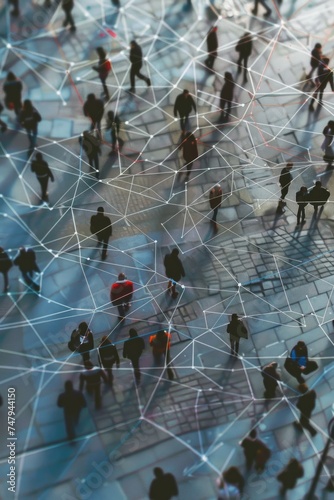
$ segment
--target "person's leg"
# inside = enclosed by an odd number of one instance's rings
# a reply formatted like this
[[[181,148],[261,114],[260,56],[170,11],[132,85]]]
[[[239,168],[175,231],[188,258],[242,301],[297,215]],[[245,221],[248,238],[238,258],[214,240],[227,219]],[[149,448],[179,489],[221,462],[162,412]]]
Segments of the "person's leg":
[[[115,151],[116,151],[116,144],[117,140],[116,133],[114,130],[111,130],[111,134],[112,150]]]
[[[131,90],[134,90],[135,88],[135,78],[136,70],[134,64],[132,64],[130,70],[130,80]]]
[[[186,182],[189,179],[191,171],[193,164],[193,162],[190,162],[185,165],[186,167]]]
[[[248,57],[250,56],[245,56],[244,59],[244,66],[243,64],[244,72],[244,81],[247,82],[248,66]]]
[[[41,199],[44,201],[48,201],[47,191],[48,181],[48,177],[44,177],[46,178],[39,179],[39,180],[41,187]]]
[[[297,225],[301,224],[300,223],[300,219],[302,212],[302,206],[300,205],[298,205],[297,218]]]
[[[172,298],[175,299],[177,298],[178,294],[178,292],[176,290],[176,283],[173,279],[172,284],[172,288],[171,286],[172,294]]]
[[[109,92],[108,88],[106,84],[106,77],[102,78],[101,76],[100,79],[103,87],[104,93],[106,98],[109,99],[110,95],[109,97]]]
[[[71,28],[71,30],[74,30],[75,29],[75,25],[74,20],[72,14],[72,13],[70,10],[68,13],[68,23],[70,24]]]
[[[7,293],[7,292],[9,288],[8,271],[2,271],[3,276],[4,280],[4,284],[3,293]]]
[[[213,209],[213,213],[212,220],[214,222],[216,222],[217,218],[218,212],[219,207],[217,207]]]
[[[235,343],[235,353],[238,354],[239,348],[239,341],[238,339]]]
[[[96,385],[94,388],[95,406],[96,409],[100,409],[101,407],[101,383],[97,384]]]
[[[235,355],[235,341],[232,339],[230,339],[231,354],[234,355]]]
[[[141,376],[141,374],[139,364],[139,359],[137,356],[136,358],[132,358],[131,360],[134,372],[134,373],[136,384],[139,384]]]
[[[69,412],[66,412],[65,415],[65,425],[68,438],[68,439],[73,440],[75,437],[75,432],[73,415]]]
[[[108,243],[108,239],[110,238],[106,238],[102,239],[102,260],[105,260],[107,256]]]
[[[288,192],[289,186],[285,186],[281,188],[281,198],[283,201]]]
[[[167,292],[172,293],[172,280],[169,280],[168,283],[167,288]]]
[[[97,152],[96,152],[93,157],[93,163],[95,171],[96,177],[97,178],[99,178],[99,156]]]
[[[107,373],[107,376],[109,385],[112,385],[113,383],[113,378],[112,367],[110,367],[105,369]]]
[[[180,114],[180,122],[181,130],[184,131],[185,129],[185,124],[186,120],[185,116],[181,116]]]
[[[121,320],[125,318],[125,311],[124,306],[125,305],[121,304],[117,306],[118,308],[118,312],[119,314],[118,319]]]
[[[302,223],[305,221],[305,216],[306,218],[305,213],[305,205],[302,205],[301,209]]]
[[[241,53],[240,51],[239,57],[237,62],[238,68],[238,73],[242,72],[241,71],[241,63],[243,58]]]

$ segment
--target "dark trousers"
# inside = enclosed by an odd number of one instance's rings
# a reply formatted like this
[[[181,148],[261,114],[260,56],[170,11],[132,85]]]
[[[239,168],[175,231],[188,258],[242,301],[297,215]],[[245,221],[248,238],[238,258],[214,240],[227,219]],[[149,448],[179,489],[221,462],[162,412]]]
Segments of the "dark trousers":
[[[205,62],[206,65],[208,69],[212,69],[216,58],[217,56],[217,52],[211,52],[213,53],[209,53],[207,58]]]
[[[130,80],[131,88],[135,88],[135,76],[139,77],[138,78],[143,80],[147,82],[145,83],[148,83],[148,78],[139,72],[142,66],[142,64],[136,64],[136,63],[131,65],[130,74]]]
[[[66,27],[69,23],[72,28],[76,27],[75,26],[74,20],[72,15],[71,10],[65,9],[63,8],[65,15],[65,19],[63,23],[64,28],[65,27]]]
[[[103,260],[107,255],[107,253],[109,237],[105,238],[99,237],[99,235],[96,236],[98,236],[98,240],[99,244],[102,244],[102,256]]]
[[[40,184],[41,188],[41,199],[44,201],[48,201],[47,189],[48,185],[48,176],[44,176],[46,177],[38,177],[38,180]]]
[[[75,428],[78,424],[80,412],[66,411],[64,413],[66,431],[69,439],[73,439],[75,436]]]
[[[322,102],[323,97],[323,93],[326,87],[327,83],[326,81],[325,84],[322,84],[318,85],[315,91],[312,96],[310,104],[310,107],[313,107],[315,99],[317,99],[318,97],[319,102]],[[318,96],[319,93],[319,98]]]
[[[99,132],[101,136],[101,120],[95,121],[91,119],[91,122],[90,131],[97,129]]]
[[[94,396],[95,406],[96,409],[100,409],[101,407],[102,402],[101,399],[101,384],[100,382],[97,384],[86,385],[87,391],[88,393]]]
[[[241,53],[240,52],[239,58],[237,63],[238,65],[238,73],[240,73],[243,66],[244,72],[244,76],[245,80],[247,78],[248,62],[249,55],[245,56]]]
[[[4,279],[4,290],[3,288],[4,293],[6,293],[8,289],[9,285],[8,275],[8,271],[2,271],[2,272]]]
[[[239,340],[236,340],[230,339],[231,350],[231,354],[234,355],[234,354],[238,354],[239,346]]]
[[[185,115],[180,115],[180,126],[182,131],[184,131],[185,130],[188,123],[189,118],[189,114]]]
[[[287,186],[281,187],[281,199],[283,200],[287,194],[289,189],[289,185],[285,185]]]
[[[125,318],[126,314],[126,313],[129,309],[129,303],[123,303],[125,304],[120,304],[116,307],[118,307],[119,319],[121,319]]]
[[[226,105],[226,116],[228,116],[230,114],[232,102],[230,100],[226,99],[221,99],[220,101],[221,113],[222,117],[224,115],[225,107]]]
[[[139,357],[135,357],[130,359],[131,361],[134,372],[135,379],[137,384],[140,382],[141,374],[139,364]]]
[[[29,145],[29,157],[33,152],[33,151],[36,145],[37,139],[37,130],[31,129],[26,129],[27,135],[28,135]]]
[[[298,225],[300,222],[300,218],[301,218],[303,222],[305,219],[305,205],[303,204],[298,204],[297,221]]]
[[[163,360],[165,360],[165,364],[169,366],[167,366],[167,373],[169,380],[175,379],[174,378],[174,374],[172,369],[170,366],[170,352],[169,349],[168,349],[165,354],[161,353],[162,354],[153,354],[154,361],[154,365],[157,366],[161,366],[162,359]]]
[[[270,398],[275,396],[276,388],[278,384],[277,383],[275,380],[271,380],[266,378],[264,378],[265,396],[265,397]]]
[[[213,209],[212,221],[215,222],[216,222],[218,213],[219,207],[217,207]]]
[[[96,178],[99,178],[99,157],[98,153],[96,153],[88,155],[88,162],[90,166],[95,172]]]
[[[107,77],[101,77],[100,75],[100,80],[102,84],[105,96],[109,99],[109,92],[108,88],[106,84],[106,81]]]
[[[26,271],[22,271],[21,269],[22,275],[22,276],[26,284],[31,287],[35,290],[39,290],[39,286],[32,280],[34,271],[32,270]],[[39,270],[38,271],[39,273]]]

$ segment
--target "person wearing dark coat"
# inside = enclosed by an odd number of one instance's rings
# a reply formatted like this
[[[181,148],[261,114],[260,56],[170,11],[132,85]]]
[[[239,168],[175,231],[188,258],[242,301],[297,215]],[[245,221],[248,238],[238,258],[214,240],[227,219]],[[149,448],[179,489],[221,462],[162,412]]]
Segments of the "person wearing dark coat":
[[[3,293],[7,293],[9,289],[9,287],[8,272],[13,265],[13,264],[7,253],[6,253],[2,247],[0,247],[0,273],[2,273],[4,278],[4,284]]]
[[[83,110],[85,116],[89,117],[91,121],[91,125],[90,130],[93,130],[97,128],[101,136],[101,121],[103,117],[104,111],[104,105],[102,100],[96,98],[95,94],[91,93],[92,94],[88,94],[86,102],[84,103]]]
[[[155,477],[152,481],[150,486],[149,495],[149,500],[170,500],[174,496],[178,496],[178,487],[174,475],[170,473],[166,473],[159,467],[155,467],[153,471]]]
[[[316,43],[311,53],[310,66],[311,64],[311,71],[306,76],[307,79],[311,78],[313,72],[317,70],[321,61],[322,55],[322,46],[320,43]]]
[[[130,73],[130,83],[131,87],[129,91],[135,93],[135,76],[145,81],[148,87],[151,86],[151,80],[147,77],[140,73],[142,65],[142,49],[134,39],[130,43],[130,60],[131,64]]]
[[[277,366],[278,366],[277,362],[271,362],[262,368],[261,374],[263,378],[264,388],[265,386],[265,391],[264,396],[267,398],[271,398],[275,397],[276,388],[279,386],[278,382],[281,380],[279,375],[277,372]]]
[[[269,17],[272,11],[268,6],[265,1],[266,0],[255,0],[254,7],[251,12],[255,15],[257,15],[258,8],[258,4],[261,4],[266,10],[264,17]],[[279,4],[281,0],[278,0]]]
[[[299,341],[292,349],[290,355],[287,359],[285,363],[285,367],[288,372],[297,379],[297,380],[302,385],[305,381],[302,375],[306,375],[316,370],[318,366],[316,362],[308,359],[308,350],[306,345],[303,341]]]
[[[319,97],[318,101],[320,105],[322,102],[323,94],[326,87],[329,82],[332,91],[334,92],[334,88],[333,71],[328,67],[329,62],[329,58],[323,57],[318,67],[317,87],[314,92],[310,101],[309,110],[314,112],[314,102],[318,97],[319,93]]]
[[[110,342],[106,336],[103,336],[100,344],[98,350],[99,361],[100,365],[107,373],[109,384],[113,385],[113,380],[112,368],[115,362],[118,369],[120,365],[120,360],[118,352],[116,346]]]
[[[110,218],[104,215],[104,207],[98,207],[97,214],[92,216],[90,222],[90,230],[92,234],[96,234],[98,242],[98,246],[102,244],[102,260],[105,260],[107,256],[107,251],[109,238],[112,236],[112,226]]]
[[[185,160],[186,174],[185,181],[186,183],[189,179],[192,167],[194,162],[198,156],[197,140],[192,132],[188,131],[185,135],[179,147],[183,152],[183,159]]]
[[[242,475],[237,467],[233,466],[223,472],[221,476],[218,480],[217,484],[219,491],[218,496],[218,500],[240,500],[244,489],[245,481]]]
[[[34,272],[40,273],[40,269],[37,265],[35,252],[31,249],[27,249],[21,246],[18,256],[14,260],[14,264],[18,266],[22,274],[22,276],[26,284],[30,287],[35,291],[40,292],[40,286],[36,284],[33,280],[33,276]]]
[[[248,339],[248,333],[246,328],[242,322],[238,317],[238,315],[234,313],[231,318],[231,320],[227,327],[227,334],[228,332],[230,337],[231,355],[234,356],[238,356],[240,338]]]
[[[179,113],[180,118],[180,122],[181,130],[184,131],[188,122],[189,115],[193,108],[196,114],[196,106],[194,101],[188,90],[184,89],[182,94],[179,94],[176,99],[174,106],[174,117],[176,118]]]
[[[112,151],[115,152],[116,150],[116,145],[118,141],[120,149],[122,146],[122,142],[119,136],[120,124],[120,120],[118,115],[113,112],[115,111],[108,111],[107,116],[107,120],[106,129],[110,131],[111,135]]]
[[[94,395],[95,405],[95,409],[100,409],[102,404],[101,397],[101,379],[108,383],[107,377],[102,369],[96,366],[95,367],[89,359],[84,362],[85,371],[80,374],[80,386],[79,390],[82,392],[86,382],[86,389],[88,393]]]
[[[314,211],[317,212],[319,205],[322,209],[323,207],[327,201],[330,195],[330,193],[326,188],[322,187],[322,185],[321,181],[316,181],[315,186],[310,190],[309,195],[308,194],[310,204],[314,207]]]
[[[159,366],[161,362],[161,359],[164,359],[167,367],[167,372],[169,380],[174,380],[174,373],[170,365],[171,360],[170,358],[171,334],[165,330],[159,330],[156,334],[150,335],[149,340],[150,345],[152,348],[152,352],[154,360],[154,365]]]
[[[243,448],[246,461],[246,466],[248,470],[252,467],[254,462],[256,471],[260,473],[264,470],[265,465],[271,455],[270,449],[266,445],[261,439],[257,438],[257,434],[255,429],[252,429],[248,436],[242,440],[240,444]]]
[[[65,392],[61,393],[58,398],[57,406],[64,409],[64,416],[66,429],[69,441],[75,439],[75,428],[78,424],[80,415],[82,409],[86,407],[86,401],[82,393],[73,389],[73,383],[69,380],[65,382]]]
[[[166,275],[169,279],[167,287],[167,292],[171,294],[173,299],[177,299],[178,293],[176,290],[176,282],[180,281],[181,277],[185,277],[185,272],[182,264],[178,256],[180,251],[176,248],[171,251],[171,253],[166,255],[164,259],[164,263]]]
[[[236,51],[239,52],[239,57],[237,62],[238,66],[238,73],[241,73],[243,66],[244,74],[244,82],[247,82],[248,59],[251,54],[252,50],[252,35],[247,31],[239,40],[235,48]]]
[[[88,161],[92,171],[95,171],[96,178],[99,178],[99,155],[101,151],[100,148],[100,140],[95,136],[94,131],[87,131],[82,132],[84,133],[79,137],[79,142],[83,149],[87,155]]]
[[[230,114],[233,98],[235,83],[232,74],[229,72],[225,72],[225,81],[221,91],[220,98],[221,119],[225,119],[227,120]],[[226,107],[226,115],[225,112],[225,105]]]
[[[74,0],[61,0],[61,6],[65,14],[65,19],[63,22],[63,27],[66,27],[69,23],[70,25],[70,31],[75,32],[76,28],[72,14],[72,11],[74,7]]]
[[[291,174],[291,170],[293,166],[293,163],[289,162],[291,163],[287,163],[287,164],[281,171],[279,179],[279,183],[281,187],[281,200],[284,200],[288,192],[291,183],[293,179],[292,175]]]
[[[205,62],[206,67],[212,71],[213,67],[215,60],[217,56],[218,43],[217,30],[217,26],[212,26],[208,32],[206,37],[207,47],[208,56]]]
[[[109,59],[107,59],[106,53],[104,49],[102,47],[98,47],[97,46],[96,51],[99,57],[98,65],[94,66],[93,65],[93,70],[97,71],[98,74],[103,87],[104,93],[104,97],[108,100],[110,96],[109,97],[109,92],[108,88],[106,84],[106,80],[110,71],[111,71],[111,63]]]
[[[20,123],[26,130],[28,136],[29,142],[29,146],[28,157],[30,157],[36,145],[37,136],[38,132],[38,124],[41,120],[41,116],[37,110],[33,106],[31,100],[26,99],[23,104],[23,107],[19,114],[18,118]]]
[[[130,303],[132,299],[134,288],[133,282],[127,279],[124,273],[119,273],[118,278],[116,282],[112,284],[110,294],[110,299],[113,305],[117,305],[119,314],[118,321],[121,321],[125,319],[126,313],[129,309],[131,304]]]
[[[47,162],[43,160],[42,154],[39,151],[31,164],[31,171],[35,173],[38,181],[39,181],[41,188],[41,200],[47,202],[49,200],[47,191],[49,178],[54,183],[54,177],[49,167]]]
[[[296,406],[300,411],[300,417],[299,422],[294,422],[294,424],[298,430],[306,429],[310,432],[313,437],[317,434],[317,431],[311,426],[310,422],[311,414],[315,407],[316,403],[316,393],[314,390],[310,390],[306,384],[300,384],[299,389],[302,395],[299,398]]]
[[[8,72],[7,77],[3,86],[3,90],[5,95],[4,102],[7,109],[14,109],[15,114],[18,116],[22,108],[22,97],[21,99],[22,91],[22,84],[20,80],[16,78],[15,74],[12,72]]]
[[[281,495],[285,495],[286,491],[294,488],[296,484],[298,479],[304,476],[304,468],[296,458],[291,458],[286,467],[277,475],[277,480],[282,483],[280,491]]]
[[[139,337],[137,332],[133,327],[129,331],[129,339],[124,342],[123,351],[123,358],[128,359],[131,361],[134,372],[135,379],[137,386],[140,382],[141,374],[139,364],[139,360],[142,353],[145,348],[145,343],[142,337]]]
[[[297,225],[301,224],[300,223],[300,221],[303,225],[305,222],[305,208],[309,201],[309,197],[307,188],[306,186],[302,186],[298,192],[296,194],[296,201],[298,205],[297,220]]]
[[[211,222],[215,225],[215,229],[217,230],[218,228],[216,222],[219,208],[221,207],[222,199],[223,194],[221,186],[217,184],[210,190],[209,197],[210,207],[213,211]]]
[[[86,322],[81,322],[78,327],[78,328],[72,331],[71,338],[70,342],[72,346],[72,350],[80,353],[84,362],[90,360],[90,351],[94,349],[94,339],[93,335]]]

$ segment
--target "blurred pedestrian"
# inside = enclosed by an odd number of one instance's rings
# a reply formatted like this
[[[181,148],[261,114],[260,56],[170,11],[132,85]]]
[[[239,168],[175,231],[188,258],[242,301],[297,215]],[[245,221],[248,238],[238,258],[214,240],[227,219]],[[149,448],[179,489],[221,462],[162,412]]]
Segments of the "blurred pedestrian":
[[[279,179],[279,183],[281,187],[281,200],[284,200],[288,192],[291,183],[293,179],[292,175],[291,174],[291,170],[293,167],[293,163],[290,162],[286,164],[286,165],[281,171]]]
[[[208,69],[212,70],[213,68],[214,63],[217,56],[218,43],[217,30],[218,30],[217,26],[212,26],[209,30],[206,37],[207,47],[208,56],[206,60],[205,59],[205,64]]]
[[[112,226],[110,218],[104,215],[104,207],[98,207],[96,214],[91,217],[90,224],[90,230],[92,234],[96,234],[98,242],[98,246],[102,244],[102,260],[105,260],[107,256],[107,252],[109,239],[112,235]]]
[[[120,366],[120,360],[118,352],[116,346],[108,340],[107,336],[103,336],[100,344],[98,348],[98,354],[100,366],[106,371],[108,379],[109,384],[112,385],[113,383],[113,375],[112,370],[114,363],[118,369]]]
[[[277,370],[278,362],[271,362],[263,367],[261,372],[265,389],[264,398],[271,398],[275,397],[276,389],[279,384],[277,383],[281,380]]]
[[[165,330],[160,330],[155,334],[151,335],[149,339],[150,346],[152,347],[152,352],[155,366],[159,366],[163,358],[167,367],[167,374],[169,379],[172,380],[174,379],[174,374],[172,369],[170,365],[171,360],[170,357],[171,334]]]
[[[243,492],[245,481],[238,468],[233,466],[222,473],[221,477],[218,479],[217,484],[219,492],[218,493],[218,500],[240,500]]]
[[[40,114],[32,104],[31,100],[27,99],[23,102],[23,107],[19,114],[19,121],[21,125],[25,128],[29,139],[29,144],[28,157],[30,157],[33,152],[36,145],[37,136],[38,132],[38,124],[42,119]]]
[[[7,75],[5,82],[3,86],[3,90],[5,95],[4,101],[6,108],[10,110],[14,110],[15,114],[18,116],[22,108],[22,85],[21,81],[17,78],[14,73],[10,71]]]
[[[248,339],[248,332],[242,321],[238,317],[237,313],[233,313],[230,321],[227,327],[227,333],[229,333],[231,350],[231,356],[238,356],[239,344],[241,338]]]
[[[181,277],[185,277],[185,272],[182,264],[178,256],[180,251],[175,247],[170,254],[166,254],[164,259],[164,263],[166,275],[169,280],[167,287],[167,292],[171,294],[173,299],[177,299],[178,293],[176,290],[176,283],[180,281]]]
[[[176,118],[179,113],[180,118],[180,122],[181,130],[184,131],[188,123],[189,114],[193,108],[196,114],[196,106],[194,101],[188,90],[184,89],[182,93],[178,95],[175,101],[174,108],[174,117]]]
[[[89,328],[87,322],[81,322],[78,326],[78,328],[72,331],[71,338],[69,345],[70,350],[79,352],[81,355],[84,362],[90,359],[90,353],[94,348],[94,339],[92,331]]]
[[[12,11],[10,13],[11,15],[16,17],[20,15],[19,4],[19,0],[9,0],[13,7]]]
[[[184,166],[186,169],[185,183],[189,180],[190,175],[193,164],[193,162],[197,159],[198,155],[197,141],[193,133],[189,131],[186,132],[182,141],[179,147],[183,152],[183,158],[186,162]]]
[[[104,92],[104,96],[107,101],[110,97],[108,88],[106,84],[106,80],[112,68],[111,62],[110,61],[107,57],[105,50],[101,47],[96,47],[96,51],[99,57],[98,65],[94,66],[93,65],[93,70],[97,71],[98,74],[103,87]]]
[[[94,131],[90,131],[86,130],[79,138],[79,142],[86,154],[88,159],[88,162],[91,168],[91,171],[95,173],[97,180],[99,177],[99,155],[101,152],[100,146],[101,142],[96,136]]]
[[[221,113],[220,120],[228,120],[231,110],[233,99],[235,83],[232,74],[229,72],[225,72],[224,77],[225,81],[220,94],[220,105]],[[226,112],[224,111],[226,106]]]
[[[271,10],[266,3],[265,0],[255,0],[254,7],[252,10],[252,13],[255,15],[257,15],[258,9],[258,5],[261,4],[266,10],[265,14],[264,12],[264,17],[269,17],[272,11]]]
[[[149,495],[149,500],[169,500],[173,497],[178,495],[178,487],[174,475],[170,473],[166,473],[159,467],[154,467],[153,472],[155,477],[152,481],[150,486]]]
[[[291,458],[286,467],[278,474],[277,479],[282,485],[280,491],[281,495],[285,495],[286,491],[294,488],[296,484],[298,479],[304,476],[304,468],[296,458]]]
[[[65,383],[65,391],[59,395],[57,403],[58,407],[63,408],[64,414],[65,423],[68,439],[73,440],[75,437],[75,428],[78,424],[80,415],[82,409],[86,407],[86,401],[82,393],[73,389],[72,381],[68,380]]]
[[[318,103],[322,105],[323,93],[328,83],[329,83],[332,91],[334,91],[333,71],[328,66],[329,62],[329,58],[323,57],[318,67],[317,85],[315,90],[310,101],[309,110],[314,112],[314,102],[318,97],[318,93],[319,95]]]
[[[296,345],[292,349],[289,356],[286,360],[284,365],[286,369],[290,374],[296,378],[299,384],[304,384],[305,380],[302,375],[306,375],[314,371],[319,367],[315,361],[308,358],[308,350],[306,344],[302,341],[298,341]]]
[[[223,193],[220,184],[216,184],[210,191],[209,196],[210,207],[213,211],[211,222],[213,223],[216,231],[218,230],[218,226],[216,222],[217,220],[218,211],[221,206]]]
[[[103,117],[104,111],[104,105],[102,100],[96,98],[95,94],[89,93],[83,107],[83,111],[85,116],[89,117],[91,121],[91,125],[90,130],[93,130],[97,128],[101,137],[101,121]]]
[[[301,186],[300,190],[296,193],[296,201],[298,205],[297,220],[297,225],[301,224],[300,223],[300,221],[303,225],[305,222],[305,207],[307,206],[309,199],[308,191],[306,186]]]
[[[247,82],[248,59],[252,52],[252,36],[250,32],[246,32],[239,40],[235,48],[236,51],[239,52],[239,57],[237,62],[238,68],[238,73],[241,73],[243,67],[244,75],[244,82]]]
[[[117,141],[119,145],[119,149],[121,149],[123,141],[121,140],[119,136],[120,124],[120,120],[118,115],[113,111],[108,111],[107,115],[107,119],[106,130],[110,130],[111,136],[112,152],[116,152]]]
[[[40,152],[37,152],[35,158],[31,164],[31,171],[35,173],[38,181],[39,181],[41,188],[41,200],[47,202],[49,201],[47,189],[48,189],[48,182],[50,178],[53,183],[54,181],[54,177],[46,161],[44,161],[43,156]]]
[[[257,437],[257,433],[255,429],[252,429],[248,436],[242,440],[240,444],[243,448],[246,461],[246,466],[248,470],[255,464],[255,468],[258,473],[263,471],[266,463],[269,459],[271,455],[271,451],[262,440]]]
[[[139,364],[139,360],[142,353],[145,348],[145,343],[142,337],[139,337],[137,332],[133,327],[129,331],[129,339],[124,342],[123,351],[123,358],[128,359],[131,361],[134,372],[135,379],[137,386],[140,382],[141,374]]]
[[[332,145],[334,137],[334,121],[330,120],[324,128],[322,132],[325,138],[320,148],[324,151],[326,151],[326,149]]]
[[[320,43],[316,43],[312,51],[311,52],[311,57],[310,62],[311,70],[306,76],[307,79],[310,79],[313,73],[313,72],[317,70],[321,61],[322,55],[322,46]]]
[[[14,260],[14,264],[18,266],[22,274],[23,279],[27,285],[35,291],[38,292],[40,291],[40,286],[33,281],[34,273],[40,273],[40,270],[36,262],[36,255],[33,249],[21,247],[17,256]]]
[[[110,297],[112,304],[118,307],[118,320],[121,321],[125,319],[126,314],[130,307],[134,289],[133,282],[127,279],[124,273],[120,273],[116,282],[111,287]]]
[[[316,181],[315,186],[310,190],[309,195],[308,194],[310,204],[314,207],[314,211],[317,212],[318,208],[319,207],[323,208],[327,201],[330,195],[330,193],[326,188],[322,187],[322,185],[321,181]]]
[[[304,428],[310,432],[313,437],[317,434],[317,432],[310,423],[311,414],[315,407],[316,403],[316,392],[313,390],[309,390],[308,386],[304,383],[300,384],[298,388],[302,395],[299,398],[296,406],[300,411],[300,417],[299,422],[294,422],[295,427],[300,430]]]
[[[69,23],[70,25],[70,31],[73,32],[77,29],[76,28],[75,23],[72,15],[72,11],[74,7],[74,0],[61,0],[61,6],[65,14],[65,19],[63,22],[63,27],[66,27]]]
[[[151,86],[151,80],[147,77],[140,73],[142,65],[142,49],[134,39],[130,43],[130,60],[131,64],[130,73],[130,83],[131,87],[129,91],[135,93],[135,76],[145,81],[148,87]]]
[[[8,272],[13,265],[13,264],[7,253],[6,253],[2,247],[0,247],[0,271],[3,275],[4,280],[4,284],[3,293],[7,293],[9,289],[9,287]]]
[[[101,396],[101,379],[108,383],[107,377],[102,369],[94,365],[90,360],[85,360],[84,365],[85,369],[83,373],[80,374],[80,391],[82,392],[86,383],[86,389],[88,393],[94,396],[95,405],[95,409],[100,409],[102,405]]]

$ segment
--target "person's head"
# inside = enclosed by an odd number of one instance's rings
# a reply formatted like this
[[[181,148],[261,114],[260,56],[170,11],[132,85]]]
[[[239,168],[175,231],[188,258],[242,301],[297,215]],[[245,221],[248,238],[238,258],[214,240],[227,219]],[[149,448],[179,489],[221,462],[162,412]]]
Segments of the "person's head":
[[[90,360],[85,360],[84,363],[84,367],[89,370],[93,368],[94,365],[93,364]]]
[[[233,77],[231,73],[229,72],[225,72],[224,75],[225,80],[228,81],[233,81]]]
[[[110,111],[107,112],[107,115],[110,120],[113,120],[114,118],[114,112],[110,110]]]
[[[131,48],[135,48],[137,46],[137,42],[135,40],[131,40],[130,45]]]
[[[238,315],[235,313],[233,313],[231,317],[232,322],[233,321],[237,321],[238,319]]]
[[[306,346],[305,342],[301,341],[298,341],[297,346],[298,349],[304,349]]]
[[[88,329],[88,324],[85,322],[81,322],[78,327],[78,329],[81,335],[85,335]]]
[[[275,369],[278,367],[278,363],[274,361],[275,362],[270,363],[270,366]]]
[[[292,170],[293,164],[292,162],[288,162],[286,165],[286,168],[290,170],[291,168]]]
[[[328,57],[322,57],[322,61],[324,65],[328,65],[330,60],[329,59]]]
[[[95,94],[91,93],[89,95],[88,93],[87,100],[88,102],[92,102],[96,100]]]
[[[328,123],[328,127],[329,125],[331,129],[332,128],[333,130],[334,126],[334,121],[332,120],[331,119]]]
[[[156,478],[162,477],[164,474],[163,470],[159,467],[155,467],[153,470],[153,472]]]
[[[300,191],[304,193],[306,193],[308,189],[307,188],[306,186],[301,186]]]
[[[315,45],[315,49],[319,49],[318,50],[322,48],[322,45],[320,43],[316,43]]]
[[[171,254],[173,257],[177,257],[179,254],[179,250],[176,248],[174,248],[171,253]]]
[[[188,98],[189,94],[189,90],[185,89],[183,91],[183,96],[186,98]]]
[[[100,59],[104,59],[106,57],[106,53],[104,49],[102,47],[98,47],[97,46],[96,51]]]
[[[24,110],[29,112],[33,110],[33,108],[31,100],[27,99],[25,100],[24,100],[23,104],[23,108]]]
[[[223,473],[223,478],[227,483],[232,484],[238,485],[240,477],[240,473],[237,467],[233,466],[232,466]]]
[[[7,75],[7,79],[8,81],[12,81],[16,80],[15,74],[14,73],[10,71],[10,73],[9,71]]]
[[[118,277],[118,281],[124,281],[126,278],[125,274],[123,273],[119,273]]]
[[[304,393],[308,392],[309,389],[306,383],[303,383],[298,386],[298,390],[303,394],[306,394]]]
[[[257,435],[256,429],[252,429],[249,434],[249,438],[250,437],[253,439],[255,439]]]
[[[43,158],[42,153],[38,152],[37,152],[35,157],[37,161],[41,161]]]
[[[19,249],[19,253],[22,254],[26,253],[26,248],[24,247],[20,247]]]
[[[100,206],[100,207],[97,208],[97,213],[102,214],[104,214],[104,208]]]
[[[134,337],[138,336],[138,334],[135,328],[131,328],[129,331],[129,334],[130,338],[134,338]]]
[[[66,382],[65,380],[65,391],[68,392],[74,391],[73,390],[73,384],[71,380],[67,380]]]
[[[316,181],[315,186],[319,188],[323,186],[322,185],[321,181]]]
[[[161,330],[157,332],[156,337],[159,340],[164,340],[164,339],[166,335],[166,334],[165,330]]]

